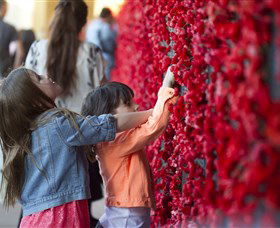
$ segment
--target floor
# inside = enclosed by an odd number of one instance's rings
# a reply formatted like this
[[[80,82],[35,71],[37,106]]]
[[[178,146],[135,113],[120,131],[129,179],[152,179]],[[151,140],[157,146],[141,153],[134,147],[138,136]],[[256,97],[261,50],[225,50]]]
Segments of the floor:
[[[20,206],[18,205],[15,206],[15,208],[10,208],[8,212],[5,211],[1,203],[0,206],[0,228],[13,228],[17,227],[19,217],[20,213]]]

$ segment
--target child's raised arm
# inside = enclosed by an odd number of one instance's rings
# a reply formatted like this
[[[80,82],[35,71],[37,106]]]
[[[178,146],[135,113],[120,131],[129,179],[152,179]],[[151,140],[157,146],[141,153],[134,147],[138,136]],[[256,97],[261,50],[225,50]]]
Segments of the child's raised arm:
[[[116,132],[119,132],[134,128],[146,122],[152,112],[152,109],[147,111],[119,114],[113,116],[110,114],[106,114],[98,116],[91,116],[83,117],[79,115],[75,115],[71,118],[62,115],[55,118],[55,125],[58,135],[63,141],[66,145],[71,146],[75,146],[90,145],[105,141],[110,141],[114,139]]]
[[[120,132],[134,128],[146,122],[151,114],[152,114],[152,109],[150,109],[150,110],[138,112],[134,112],[128,113],[118,114],[114,115],[117,121],[117,132]]]
[[[178,97],[174,97],[175,92],[172,86],[174,83],[174,77],[169,67],[165,76],[162,86],[159,91],[158,95],[158,99],[152,113],[144,124],[139,125],[138,127],[122,133],[118,134],[115,140],[111,142],[102,145],[98,149],[101,154],[107,150],[111,151],[111,154],[115,154],[117,156],[125,156],[131,153],[133,153],[142,149],[148,144],[155,139],[162,133],[166,126],[168,122],[169,114],[170,114],[168,108],[169,104],[175,104]]]
[[[141,112],[128,113],[119,115],[114,115],[117,120],[117,132],[120,132],[134,128],[146,122],[151,115],[152,115],[153,111],[152,109],[149,110]],[[171,67],[173,66],[170,66],[167,70],[162,85],[163,88],[172,88],[174,83],[174,76],[172,72],[171,71]]]

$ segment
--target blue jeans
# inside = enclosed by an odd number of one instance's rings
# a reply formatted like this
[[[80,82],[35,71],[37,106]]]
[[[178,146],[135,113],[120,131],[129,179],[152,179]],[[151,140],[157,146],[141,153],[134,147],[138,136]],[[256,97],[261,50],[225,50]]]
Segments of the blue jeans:
[[[105,212],[103,216],[101,217],[99,221],[103,228],[121,228],[119,227],[126,228],[149,228],[150,226],[150,208],[140,207],[121,208],[113,207],[105,207]]]

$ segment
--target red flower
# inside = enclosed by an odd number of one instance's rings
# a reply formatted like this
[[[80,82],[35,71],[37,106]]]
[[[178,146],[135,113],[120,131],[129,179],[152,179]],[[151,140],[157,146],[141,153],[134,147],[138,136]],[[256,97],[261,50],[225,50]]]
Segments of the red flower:
[[[221,226],[225,220],[233,227],[255,223],[253,215],[258,209],[258,205],[264,205],[259,220],[261,224],[275,225],[275,211],[279,211],[280,203],[279,191],[280,183],[279,167],[280,163],[279,152],[280,122],[279,118],[280,104],[271,101],[264,71],[266,64],[264,52],[272,37],[271,24],[274,18],[276,29],[280,24],[280,3],[276,0],[261,1],[195,0],[148,0],[146,1],[127,1],[119,15],[119,33],[117,55],[117,67],[114,72],[113,79],[129,84],[135,92],[137,101],[143,109],[151,108],[156,103],[156,95],[161,83],[163,74],[171,63],[175,65],[172,67],[178,87],[177,92],[180,96],[176,105],[169,107],[171,114],[170,123],[162,136],[146,149],[152,170],[157,208],[152,217],[154,227],[168,227],[172,224],[194,227],[203,225],[216,227]],[[275,44],[280,47],[279,39],[275,36]]]

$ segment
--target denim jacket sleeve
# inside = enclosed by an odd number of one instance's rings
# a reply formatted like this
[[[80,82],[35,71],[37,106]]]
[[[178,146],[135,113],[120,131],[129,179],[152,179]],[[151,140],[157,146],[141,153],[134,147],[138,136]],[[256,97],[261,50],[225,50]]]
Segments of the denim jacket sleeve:
[[[77,114],[75,121],[77,125],[78,129],[72,124],[68,118],[64,116],[60,116],[55,119],[56,129],[59,135],[66,145],[71,146],[77,146],[90,145],[95,144],[99,142],[108,141],[114,140],[116,133],[116,119],[110,114],[105,114],[98,116],[91,116],[83,117]]]

